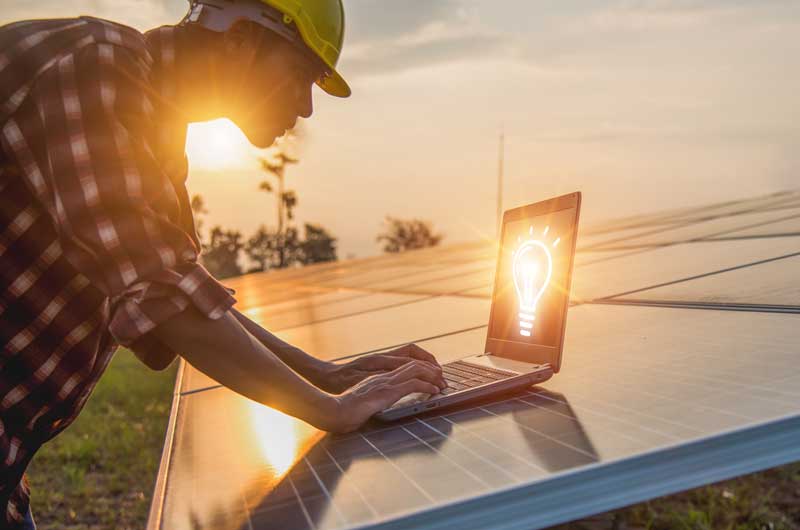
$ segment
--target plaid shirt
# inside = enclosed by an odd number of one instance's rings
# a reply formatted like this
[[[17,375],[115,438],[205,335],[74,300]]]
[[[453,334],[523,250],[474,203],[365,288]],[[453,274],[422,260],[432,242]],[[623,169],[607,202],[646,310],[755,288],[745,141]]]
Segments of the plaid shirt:
[[[186,127],[172,103],[176,92],[172,74],[181,28],[163,27],[143,35],[130,28],[90,17],[76,19],[25,21],[0,28],[0,311],[0,470],[0,506],[6,507],[6,524],[17,525],[28,508],[28,493],[23,481],[24,471],[38,447],[64,429],[76,417],[119,344],[128,346],[151,367],[165,367],[176,355],[148,332],[191,305],[210,318],[217,319],[235,303],[230,291],[214,280],[197,261],[199,248],[185,185],[187,164],[183,151]]]

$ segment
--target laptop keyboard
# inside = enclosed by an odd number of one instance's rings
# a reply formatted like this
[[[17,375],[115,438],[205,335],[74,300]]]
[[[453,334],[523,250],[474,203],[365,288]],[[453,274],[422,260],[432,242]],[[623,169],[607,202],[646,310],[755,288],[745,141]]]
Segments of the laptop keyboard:
[[[445,395],[497,381],[520,375],[518,373],[492,368],[485,367],[463,361],[456,361],[442,365],[443,377],[449,386],[439,393]]]

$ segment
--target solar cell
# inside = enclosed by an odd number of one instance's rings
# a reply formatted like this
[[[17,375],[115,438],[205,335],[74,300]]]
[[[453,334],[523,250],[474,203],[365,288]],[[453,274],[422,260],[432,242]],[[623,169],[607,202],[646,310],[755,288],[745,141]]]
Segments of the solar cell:
[[[571,309],[563,371],[545,384],[526,392],[390,424],[373,423],[357,433],[324,437],[309,426],[219,388],[181,397],[161,519],[162,528],[301,528],[338,529],[360,527],[503,528],[537,528],[726,477],[730,473],[776,465],[800,456],[800,422],[781,419],[800,414],[800,391],[793,383],[800,374],[795,358],[800,342],[795,332],[797,316],[645,307],[587,305]],[[450,355],[481,342],[482,329],[420,343],[430,350]]]

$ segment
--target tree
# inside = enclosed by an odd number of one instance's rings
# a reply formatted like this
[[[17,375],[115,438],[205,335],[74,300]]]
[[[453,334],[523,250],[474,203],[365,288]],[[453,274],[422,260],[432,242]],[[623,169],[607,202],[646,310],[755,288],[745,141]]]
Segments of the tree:
[[[333,238],[322,226],[305,223],[305,239],[301,244],[303,258],[302,259],[304,264],[308,264],[331,261],[337,261],[336,244],[336,238]]]
[[[223,230],[221,226],[216,226],[211,230],[210,237],[210,242],[205,247],[205,251],[203,255],[203,263],[210,272],[217,278],[222,279],[243,274],[238,262],[239,255],[244,246],[241,240],[242,236],[241,232],[234,230]]]
[[[209,213],[205,206],[205,202],[202,196],[198,194],[192,196],[190,205],[195,221],[195,228],[199,241],[204,244],[202,233],[202,230],[204,222],[204,216]]]
[[[260,272],[275,268],[280,268],[293,265],[302,261],[301,243],[296,229],[292,227],[287,228],[282,235],[262,225],[247,241],[244,247],[245,253],[256,265],[247,272]]]
[[[434,233],[430,222],[418,219],[405,220],[388,216],[384,220],[385,230],[377,236],[376,241],[379,243],[383,242],[382,248],[383,252],[392,253],[413,249],[436,246],[443,239],[443,235]]]
[[[279,268],[287,266],[288,235],[286,227],[289,221],[294,219],[293,211],[298,202],[296,193],[292,190],[285,190],[285,172],[288,165],[297,164],[299,159],[292,157],[289,153],[290,146],[300,135],[299,129],[292,129],[283,137],[276,142],[273,148],[274,154],[270,157],[263,157],[259,158],[262,170],[277,182],[277,190],[271,181],[266,179],[259,184],[259,189],[268,193],[275,193],[277,200],[277,231],[276,235],[278,246]]]

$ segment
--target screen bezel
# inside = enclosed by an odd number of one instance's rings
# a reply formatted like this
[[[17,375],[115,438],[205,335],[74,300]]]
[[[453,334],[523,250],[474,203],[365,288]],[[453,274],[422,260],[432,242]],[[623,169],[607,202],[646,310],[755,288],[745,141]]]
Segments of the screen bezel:
[[[491,308],[485,348],[485,352],[502,357],[537,364],[550,364],[555,373],[560,370],[571,283],[577,237],[579,216],[581,203],[581,192],[575,192],[544,201],[509,210],[504,213],[497,259]],[[565,284],[566,300],[562,309],[561,329],[555,346],[545,346],[491,338],[496,296],[500,274],[501,256],[504,247],[505,229],[507,223],[527,218],[550,214],[567,209],[574,209],[570,254]]]

